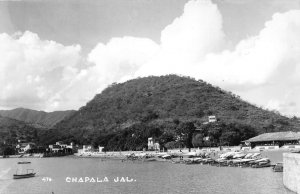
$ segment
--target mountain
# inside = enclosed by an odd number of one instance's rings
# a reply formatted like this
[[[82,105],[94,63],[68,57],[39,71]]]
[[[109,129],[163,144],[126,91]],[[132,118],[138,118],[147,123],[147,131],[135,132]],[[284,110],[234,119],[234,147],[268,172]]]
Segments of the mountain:
[[[243,100],[238,96],[214,86],[201,80],[197,80],[187,77],[182,77],[175,75],[167,75],[158,77],[154,76],[134,79],[123,83],[113,84],[98,94],[89,102],[69,117],[56,124],[54,128],[55,133],[59,134],[56,139],[70,139],[82,142],[89,142],[94,139],[95,141],[102,141],[104,137],[107,139],[116,137],[107,137],[107,135],[120,133],[125,130],[142,124],[141,128],[154,125],[165,133],[168,127],[172,127],[174,123],[187,122],[192,122],[196,127],[201,127],[209,115],[215,115],[220,123],[224,126],[235,126],[239,125],[254,129],[252,135],[266,132],[277,131],[300,131],[300,124],[297,118],[291,119],[272,111],[265,110]],[[95,139],[96,134],[105,134],[102,138]],[[53,140],[55,135],[52,134]]]
[[[39,141],[39,132],[40,130],[22,121],[20,121],[0,116],[0,144],[4,143],[9,144],[16,144],[18,140],[21,140],[25,142],[31,142],[38,143]]]
[[[53,126],[62,120],[68,117],[76,111],[71,110],[65,111],[59,111],[49,112],[39,111],[22,108],[15,108],[17,109],[9,110],[0,110],[0,115],[4,117],[11,118],[17,120],[26,122],[41,128],[49,128]]]

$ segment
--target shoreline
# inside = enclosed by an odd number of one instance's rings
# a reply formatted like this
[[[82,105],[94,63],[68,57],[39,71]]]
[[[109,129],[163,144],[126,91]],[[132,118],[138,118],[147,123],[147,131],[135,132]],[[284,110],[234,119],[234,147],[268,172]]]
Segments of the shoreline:
[[[157,158],[160,156],[168,154],[169,155],[185,156],[191,154],[206,154],[213,159],[215,159],[219,157],[219,155],[230,151],[223,150],[221,151],[201,151],[203,150],[195,151],[195,150],[191,152],[183,151],[184,152],[174,151],[162,152],[148,151],[142,152],[144,151],[132,151],[110,152],[102,153],[97,152],[77,153],[70,155],[55,156],[45,157],[44,154],[37,154],[29,155],[31,154],[20,155],[22,154],[14,155],[10,155],[7,157],[0,156],[0,159],[17,158],[43,158],[64,157],[85,158],[96,158],[107,159],[122,160],[127,159],[127,155],[133,154],[137,157],[142,158],[146,155],[150,156],[150,158]],[[240,152],[245,153],[260,153],[264,155],[268,156],[268,153],[280,153],[289,152],[289,153],[294,151],[296,150],[286,149],[279,149],[275,150],[266,150],[262,151],[254,150],[244,151],[240,150]]]

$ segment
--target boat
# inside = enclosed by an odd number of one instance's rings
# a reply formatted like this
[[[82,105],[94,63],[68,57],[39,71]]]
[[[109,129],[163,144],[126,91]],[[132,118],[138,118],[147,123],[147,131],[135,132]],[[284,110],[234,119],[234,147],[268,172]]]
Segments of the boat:
[[[30,164],[32,162],[24,161],[22,162],[18,162],[18,164]]]
[[[171,159],[172,157],[170,156],[172,155],[166,154],[162,156],[161,157],[161,158],[166,159]]]
[[[14,174],[13,175],[13,179],[17,179],[30,178],[35,176],[36,174],[33,169],[26,168],[24,169],[23,167],[31,163],[32,162],[25,161],[21,161],[23,162],[19,162],[16,164],[20,165],[17,169],[16,173]]]
[[[278,163],[276,164],[275,164],[273,168],[272,168],[274,172],[283,172],[283,163]]]
[[[24,174],[15,174],[13,175],[13,179],[18,179],[27,178],[34,177],[36,173],[28,173]]]
[[[270,162],[260,162],[256,164],[250,167],[254,168],[258,168],[271,167],[271,166]]]

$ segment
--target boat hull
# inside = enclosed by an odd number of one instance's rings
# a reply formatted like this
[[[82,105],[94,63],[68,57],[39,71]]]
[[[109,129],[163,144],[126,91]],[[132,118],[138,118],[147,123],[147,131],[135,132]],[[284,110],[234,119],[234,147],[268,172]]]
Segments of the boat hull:
[[[26,174],[15,174],[13,175],[13,179],[18,179],[29,178],[34,177],[36,173],[30,173]]]
[[[32,162],[18,162],[18,164],[30,164]]]

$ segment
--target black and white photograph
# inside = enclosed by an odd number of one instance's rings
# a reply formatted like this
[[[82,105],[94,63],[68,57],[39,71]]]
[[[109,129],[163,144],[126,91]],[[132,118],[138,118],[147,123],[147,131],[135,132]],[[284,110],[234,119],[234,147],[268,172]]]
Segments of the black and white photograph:
[[[0,0],[0,194],[151,194],[182,194],[300,194],[300,0]]]

